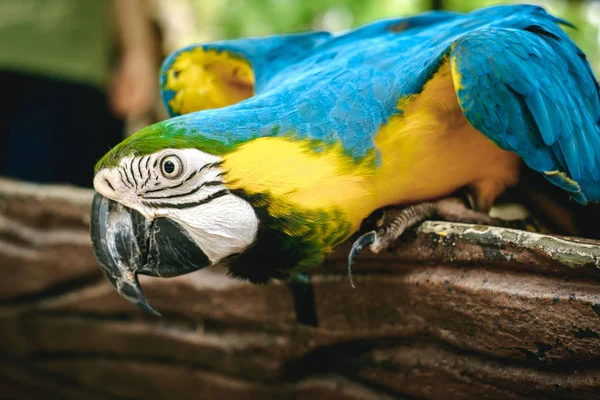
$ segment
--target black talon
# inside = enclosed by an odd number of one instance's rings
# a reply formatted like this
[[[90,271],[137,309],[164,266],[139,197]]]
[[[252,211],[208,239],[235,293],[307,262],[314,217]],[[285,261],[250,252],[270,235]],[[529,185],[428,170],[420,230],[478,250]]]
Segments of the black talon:
[[[375,242],[376,235],[376,231],[370,231],[360,236],[353,244],[348,257],[348,274],[351,286],[355,288],[352,275],[352,265],[359,254],[365,247],[370,245]]]

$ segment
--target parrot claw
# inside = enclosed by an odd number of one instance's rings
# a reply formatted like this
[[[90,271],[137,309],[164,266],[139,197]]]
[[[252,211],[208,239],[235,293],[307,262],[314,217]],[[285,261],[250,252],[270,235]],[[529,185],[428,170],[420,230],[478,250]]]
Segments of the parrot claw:
[[[491,217],[486,213],[474,210],[467,207],[464,201],[450,196],[437,201],[418,204],[403,208],[389,208],[384,211],[384,216],[378,223],[377,229],[368,232],[359,237],[352,245],[348,258],[348,273],[351,286],[355,288],[352,276],[352,265],[361,251],[368,246],[373,253],[379,253],[390,248],[405,231],[418,225],[426,220],[434,218],[450,222],[457,222],[497,226],[525,230],[533,230],[537,228],[530,219],[509,221]]]
[[[390,208],[385,211],[382,219],[377,222],[378,228],[362,235],[354,242],[348,257],[348,271],[350,282],[353,289],[355,287],[352,277],[351,266],[361,250],[368,246],[373,253],[379,253],[387,248],[408,229],[429,218],[435,214],[437,210],[437,203],[424,203],[404,208]]]
[[[358,255],[365,247],[370,245],[374,243],[377,235],[375,231],[370,231],[360,236],[353,244],[348,257],[348,275],[350,283],[352,288],[356,288],[354,284],[352,273],[352,266],[355,260]]]

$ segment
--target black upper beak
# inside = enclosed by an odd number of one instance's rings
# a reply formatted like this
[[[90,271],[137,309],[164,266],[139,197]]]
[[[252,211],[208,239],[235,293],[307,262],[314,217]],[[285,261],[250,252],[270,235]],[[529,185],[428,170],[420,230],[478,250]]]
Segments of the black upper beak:
[[[161,315],[148,302],[144,296],[138,281],[137,274],[165,277],[177,276],[200,269],[212,263],[179,224],[165,218],[150,220],[138,212],[106,198],[97,193],[93,200],[91,215],[91,236],[94,251],[103,273],[121,295],[142,309],[156,315]]]

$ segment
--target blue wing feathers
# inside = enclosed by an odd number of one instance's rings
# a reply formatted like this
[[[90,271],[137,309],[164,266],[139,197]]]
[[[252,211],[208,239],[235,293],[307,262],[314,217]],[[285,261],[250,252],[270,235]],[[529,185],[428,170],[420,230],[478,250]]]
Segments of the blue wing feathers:
[[[563,172],[546,176],[551,182],[572,193],[575,200],[585,203],[589,200],[600,201],[593,193],[598,193],[596,189],[586,186],[588,181],[583,177],[593,177],[593,185],[598,186],[600,128],[592,122],[600,112],[597,82],[577,48],[560,28],[547,22],[550,18],[545,21],[522,21],[514,25],[523,29],[505,28],[498,25],[465,34],[455,44],[452,54],[456,59],[464,88],[458,94],[464,113],[474,126],[504,148],[515,152],[522,157],[529,167],[540,172]],[[492,107],[493,114],[508,117],[510,127],[491,117],[483,119],[476,117]],[[489,72],[482,71],[481,64],[493,63]],[[498,104],[506,113],[497,113]],[[468,93],[469,101],[462,100]],[[498,58],[489,56],[498,53]],[[479,94],[482,88],[486,95]]]
[[[403,111],[396,109],[399,98],[419,93],[448,57],[455,59],[462,87],[458,92],[459,104],[470,123],[502,148],[519,154],[529,167],[544,174],[548,180],[568,192],[579,202],[600,201],[600,104],[599,85],[585,56],[557,24],[571,25],[536,6],[503,6],[485,8],[468,14],[433,12],[413,17],[379,21],[342,34],[314,33],[218,42],[201,46],[229,51],[249,60],[255,72],[255,96],[234,105],[217,110],[208,110],[175,118],[170,123],[194,126],[206,136],[222,139],[226,131],[227,142],[242,142],[256,136],[289,134],[341,144],[350,156],[360,159],[374,149],[374,138],[381,126],[393,115]],[[177,52],[165,61],[163,71],[169,68]]]
[[[556,142],[557,138],[560,134],[560,131],[551,125],[549,116],[547,111],[549,108],[539,92],[534,90],[529,93],[525,98],[526,103],[532,114],[543,140],[546,145],[551,145]]]

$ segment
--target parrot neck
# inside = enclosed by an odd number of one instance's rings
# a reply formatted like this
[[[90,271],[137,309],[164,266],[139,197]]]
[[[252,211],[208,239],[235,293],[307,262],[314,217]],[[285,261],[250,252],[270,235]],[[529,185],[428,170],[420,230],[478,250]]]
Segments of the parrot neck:
[[[296,265],[305,266],[318,264],[332,247],[342,242],[358,229],[362,220],[374,210],[373,182],[369,178],[373,172],[371,160],[356,162],[337,147],[322,147],[317,152],[310,142],[281,137],[266,137],[252,140],[224,156],[222,164],[226,186],[234,193],[249,202],[255,210],[259,219],[259,231],[254,246],[238,257],[230,269],[234,275],[245,276],[251,274],[257,282],[280,276]],[[258,275],[266,271],[270,274],[266,278]]]
[[[264,283],[272,279],[284,279],[295,268],[320,264],[332,246],[344,240],[352,234],[352,226],[345,215],[340,210],[303,210],[289,204],[285,206],[288,210],[285,214],[281,213],[276,217],[272,212],[274,202],[280,204],[276,207],[285,207],[279,201],[263,194],[250,194],[242,190],[232,190],[231,192],[247,201],[253,206],[259,221],[259,228],[253,245],[229,261],[229,269],[231,274],[235,276],[248,279],[254,283]]]

